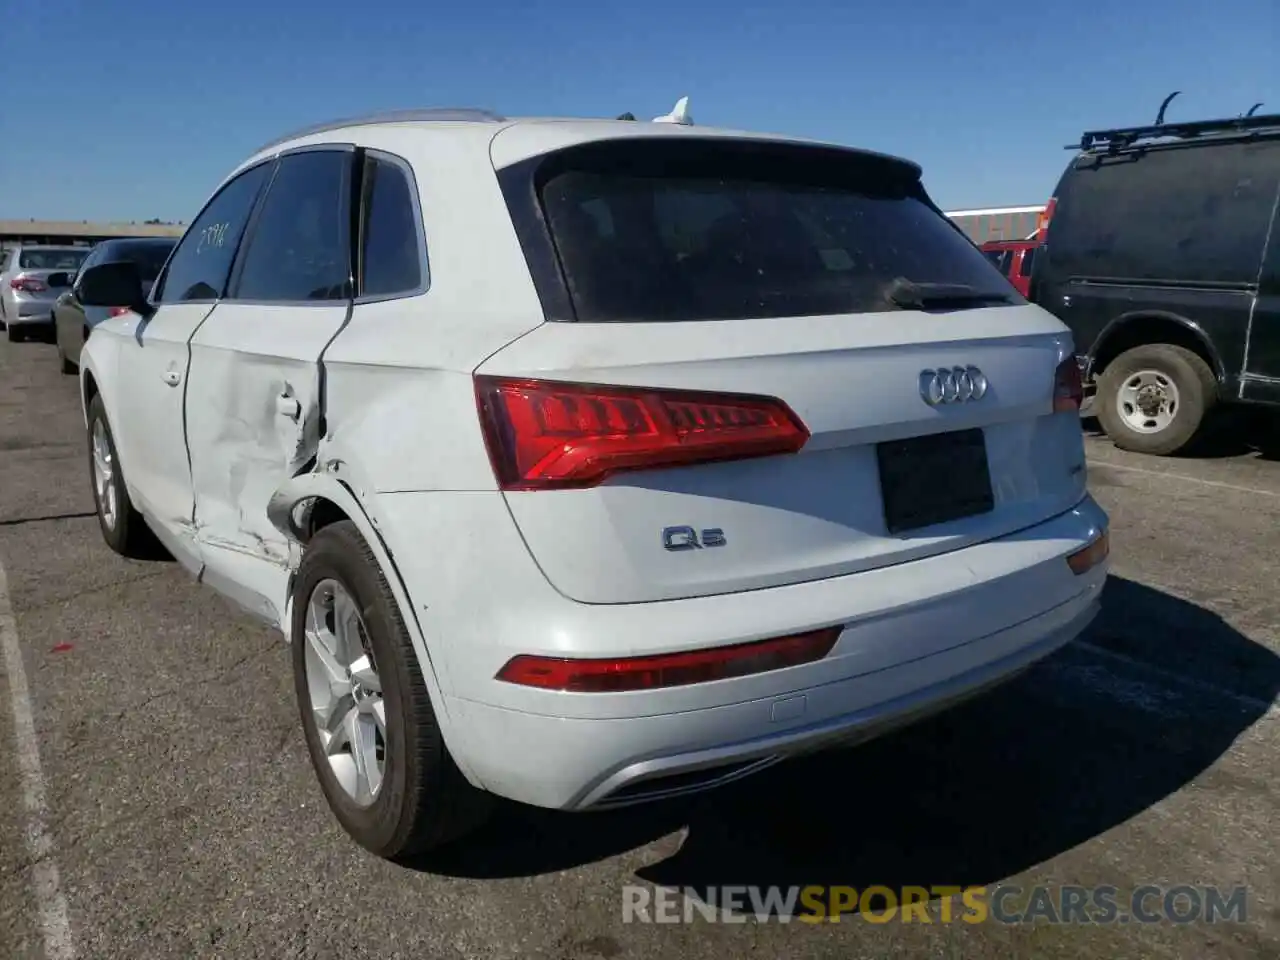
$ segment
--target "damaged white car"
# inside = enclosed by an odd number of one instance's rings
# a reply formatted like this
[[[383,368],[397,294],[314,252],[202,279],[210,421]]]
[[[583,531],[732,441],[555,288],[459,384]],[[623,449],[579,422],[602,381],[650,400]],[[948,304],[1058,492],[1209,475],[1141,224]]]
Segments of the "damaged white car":
[[[363,847],[394,860],[458,837],[480,820],[492,795],[551,808],[588,811],[725,784],[795,754],[870,737],[1005,680],[1075,637],[1096,613],[1108,563],[1107,517],[1087,494],[1078,375],[1069,331],[1023,299],[931,202],[912,162],[848,148],[691,126],[683,104],[661,124],[618,120],[510,120],[480,111],[422,111],[325,124],[266,146],[227,178],[186,232],[147,297],[132,263],[95,264],[77,279],[82,303],[130,308],[95,328],[83,352],[81,381],[95,494],[104,538],[119,553],[136,554],[154,537],[205,583],[279,627],[290,642],[302,723],[320,783],[337,820]]]

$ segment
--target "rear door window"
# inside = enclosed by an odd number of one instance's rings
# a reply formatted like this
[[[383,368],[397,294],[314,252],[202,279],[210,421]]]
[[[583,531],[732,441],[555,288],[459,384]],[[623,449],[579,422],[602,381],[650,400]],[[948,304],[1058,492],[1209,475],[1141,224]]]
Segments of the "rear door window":
[[[878,312],[897,309],[885,293],[898,277],[917,283],[962,284],[981,294],[1018,302],[975,246],[929,202],[912,167],[885,158],[799,146],[667,139],[593,144],[557,155],[540,181],[539,194],[579,321],[682,321]]]
[[[351,295],[351,274],[348,221],[352,152],[339,150],[310,150],[284,156],[268,189],[258,220],[249,238],[243,264],[232,298],[265,302],[302,302],[344,299]]]

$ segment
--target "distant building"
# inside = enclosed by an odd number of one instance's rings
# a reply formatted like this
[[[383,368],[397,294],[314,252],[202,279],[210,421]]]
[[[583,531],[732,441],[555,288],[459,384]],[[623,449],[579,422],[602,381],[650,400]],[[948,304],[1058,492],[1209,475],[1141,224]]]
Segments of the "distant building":
[[[187,225],[150,222],[113,223],[80,221],[47,221],[30,219],[26,220],[0,220],[0,247],[12,246],[18,243],[37,243],[83,245],[91,245],[105,239],[125,237],[181,236]]]
[[[1045,210],[1045,204],[1040,205],[947,211],[946,215],[950,218],[977,244],[997,240],[1018,240],[1031,238],[1037,229],[1039,215]]]

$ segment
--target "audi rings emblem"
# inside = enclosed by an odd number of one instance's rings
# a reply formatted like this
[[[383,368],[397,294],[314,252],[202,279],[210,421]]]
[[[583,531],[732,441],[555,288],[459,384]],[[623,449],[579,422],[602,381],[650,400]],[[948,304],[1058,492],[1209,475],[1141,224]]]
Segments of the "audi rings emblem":
[[[919,374],[919,389],[922,399],[930,406],[980,400],[987,391],[989,385],[986,377],[976,366],[956,367],[950,368],[926,369]]]

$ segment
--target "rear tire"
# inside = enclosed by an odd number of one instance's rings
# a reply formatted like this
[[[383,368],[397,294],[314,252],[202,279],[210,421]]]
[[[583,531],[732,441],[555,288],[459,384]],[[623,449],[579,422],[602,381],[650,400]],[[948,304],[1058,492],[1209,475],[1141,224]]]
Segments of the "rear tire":
[[[417,657],[394,596],[374,554],[353,523],[343,520],[322,528],[306,547],[292,595],[291,652],[299,710],[310,758],[329,807],[345,831],[364,849],[392,861],[404,860],[463,836],[484,821],[493,797],[470,785],[453,761],[443,741]],[[366,718],[377,714],[368,704],[372,695],[381,701],[382,729]],[[356,763],[356,741],[363,746],[364,763]],[[355,668],[353,658],[363,661],[367,674]],[[379,785],[372,787],[371,764]],[[338,683],[327,680],[336,669]],[[348,728],[341,717],[353,717]]]
[[[113,551],[128,558],[139,559],[151,557],[157,542],[142,516],[132,505],[101,395],[96,395],[89,404],[87,429],[89,466],[99,524],[105,541]]]
[[[1190,350],[1170,344],[1146,344],[1125,351],[1108,365],[1099,378],[1095,410],[1101,426],[1119,448],[1148,455],[1167,456],[1186,450],[1198,437],[1207,415],[1217,401],[1217,383],[1213,372],[1204,360]]]
[[[7,338],[9,342],[18,342],[26,340],[25,333],[20,325],[9,324],[7,328]]]

